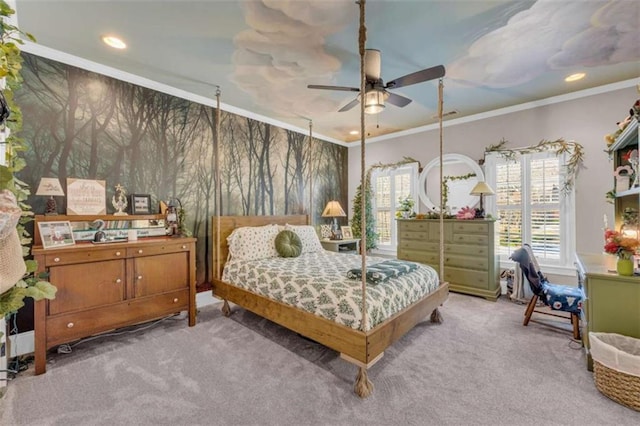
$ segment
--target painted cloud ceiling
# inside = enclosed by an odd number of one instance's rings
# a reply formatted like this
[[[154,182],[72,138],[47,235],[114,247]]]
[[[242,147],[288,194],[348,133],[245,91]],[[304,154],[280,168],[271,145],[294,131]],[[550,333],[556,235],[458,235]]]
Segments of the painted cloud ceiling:
[[[223,107],[294,128],[306,129],[311,119],[317,136],[340,141],[359,139],[348,132],[359,128],[359,107],[343,113],[336,111],[356,97],[356,93],[307,89],[308,84],[359,87],[358,7],[353,0],[282,0],[212,1],[168,0],[160,1],[132,0],[120,1],[16,0],[18,25],[35,36],[39,44],[26,46],[24,50],[70,62],[78,58],[158,82],[196,96],[212,100],[219,85]],[[529,1],[369,0],[366,5],[367,47],[381,50],[381,71],[384,82],[439,64],[446,66],[444,111],[457,111],[456,118],[615,83],[632,85],[634,79],[640,82],[640,2],[633,0],[547,0]],[[437,80],[391,90],[414,101],[402,109],[389,104],[381,114],[367,116],[367,131],[372,137],[432,124],[437,111]],[[128,49],[114,52],[99,41],[103,34],[116,34],[127,40]],[[588,76],[570,85],[564,82],[566,75],[584,71]]]

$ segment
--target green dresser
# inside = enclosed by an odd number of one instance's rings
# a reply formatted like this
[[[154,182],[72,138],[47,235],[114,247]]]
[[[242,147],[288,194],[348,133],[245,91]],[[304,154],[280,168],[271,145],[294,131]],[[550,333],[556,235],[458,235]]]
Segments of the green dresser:
[[[586,298],[583,303],[582,330],[583,344],[587,353],[587,368],[592,371],[592,361],[589,351],[589,332],[602,332],[615,333],[637,338],[640,338],[640,276],[627,277],[620,276],[615,272],[616,266],[616,259],[614,255],[598,254],[579,254],[575,257],[579,281],[583,287]]]
[[[498,260],[495,254],[495,221],[489,220],[444,220],[444,241],[445,245],[444,270],[444,280],[448,282],[451,291],[481,296],[494,301],[499,297],[501,291],[499,283],[499,267]],[[425,219],[398,219],[398,245],[397,258],[428,264],[439,271],[439,220]]]

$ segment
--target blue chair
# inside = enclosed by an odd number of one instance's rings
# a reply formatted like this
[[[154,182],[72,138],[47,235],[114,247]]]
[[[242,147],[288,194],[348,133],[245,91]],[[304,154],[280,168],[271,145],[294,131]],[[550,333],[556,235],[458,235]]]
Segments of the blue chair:
[[[537,262],[529,244],[524,244],[521,248],[515,251],[511,254],[510,259],[519,264],[522,274],[522,278],[528,281],[533,295],[526,309],[523,325],[527,326],[534,312],[563,318],[567,318],[571,321],[574,339],[580,340],[580,330],[579,323],[584,295],[582,288],[563,285],[551,284],[539,269]],[[537,300],[541,300],[551,310],[536,310]],[[560,311],[569,313],[568,317],[553,311]],[[548,323],[543,323],[546,325],[552,325]]]

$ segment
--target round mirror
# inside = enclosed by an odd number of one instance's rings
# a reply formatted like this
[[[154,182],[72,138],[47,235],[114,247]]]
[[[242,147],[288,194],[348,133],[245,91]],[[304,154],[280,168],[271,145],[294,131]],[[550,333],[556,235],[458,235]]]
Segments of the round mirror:
[[[465,155],[457,154],[446,154],[442,156],[443,185],[446,189],[445,212],[450,212],[454,214],[464,207],[474,207],[479,201],[479,197],[469,194],[478,181],[484,181],[484,175],[480,166],[473,160]],[[440,158],[435,158],[426,165],[419,177],[419,196],[422,203],[426,205],[431,212],[440,212]]]

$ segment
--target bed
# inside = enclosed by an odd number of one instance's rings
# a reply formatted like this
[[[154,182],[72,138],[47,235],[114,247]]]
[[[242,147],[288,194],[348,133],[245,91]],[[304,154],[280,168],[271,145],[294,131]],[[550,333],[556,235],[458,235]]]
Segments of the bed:
[[[448,283],[438,281],[437,274],[430,267],[419,265],[419,269],[401,277],[391,279],[384,285],[366,285],[367,321],[361,325],[362,312],[341,298],[342,308],[337,308],[331,313],[330,300],[348,293],[357,298],[361,280],[348,280],[345,268],[359,263],[362,257],[347,254],[311,253],[302,253],[297,261],[290,259],[280,259],[286,262],[287,267],[280,267],[281,272],[270,272],[280,284],[269,282],[268,269],[273,260],[255,259],[230,260],[228,265],[229,250],[227,239],[235,229],[245,227],[263,227],[267,225],[293,226],[308,225],[309,221],[306,215],[285,216],[222,216],[213,218],[214,255],[213,260],[214,269],[213,294],[224,301],[222,309],[227,317],[231,312],[228,301],[339,352],[342,358],[360,367],[356,380],[355,391],[361,397],[366,397],[373,390],[365,372],[382,357],[386,349],[429,315],[432,322],[440,323],[442,319],[438,309],[448,297]],[[325,294],[323,303],[309,303],[309,299],[317,299],[317,293],[298,298],[292,297],[292,288],[299,288],[303,294],[307,285],[318,288],[319,284],[304,284],[302,278],[314,274],[303,271],[305,262],[310,271],[339,274],[335,279],[338,286],[342,286],[342,291],[328,291],[329,297]],[[403,301],[398,301],[398,292],[394,293],[391,287],[395,287],[404,297]],[[368,265],[384,259],[367,258]],[[392,293],[396,299],[384,302],[384,298]],[[335,315],[336,309],[339,313],[353,311],[353,315]],[[275,296],[269,292],[268,288],[275,289]],[[331,280],[324,275],[325,282]],[[331,265],[324,268],[328,261]]]

